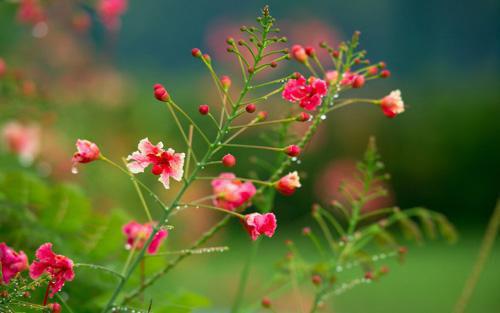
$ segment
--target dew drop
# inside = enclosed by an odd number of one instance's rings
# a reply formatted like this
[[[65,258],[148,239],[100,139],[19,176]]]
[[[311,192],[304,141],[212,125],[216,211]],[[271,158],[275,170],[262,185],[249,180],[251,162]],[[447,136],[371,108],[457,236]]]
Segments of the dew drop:
[[[76,166],[73,166],[71,169],[71,173],[74,174],[78,174],[78,170]]]
[[[326,118],[326,114],[325,116],[324,114],[320,116],[321,120],[326,120],[327,116]]]
[[[297,161],[297,157],[292,157],[291,160],[293,162]]]

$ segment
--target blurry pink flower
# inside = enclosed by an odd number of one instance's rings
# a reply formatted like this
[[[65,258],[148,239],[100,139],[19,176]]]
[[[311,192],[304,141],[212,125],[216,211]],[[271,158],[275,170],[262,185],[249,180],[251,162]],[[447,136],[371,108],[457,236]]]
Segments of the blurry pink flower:
[[[27,165],[31,163],[37,155],[39,151],[40,141],[40,130],[38,126],[32,125],[24,125],[16,121],[11,121],[4,125],[2,132],[3,141],[4,141],[9,151],[18,155],[21,162]]]
[[[320,105],[323,97],[327,94],[327,86],[325,81],[314,77],[310,77],[307,81],[301,74],[298,78],[294,79],[289,79],[287,83],[285,84],[285,88],[282,93],[282,97],[286,100],[290,102],[299,102],[299,105],[303,108],[311,111],[316,109],[316,107]]]
[[[75,274],[73,268],[73,261],[65,256],[55,254],[52,250],[52,243],[46,243],[41,245],[36,252],[36,256],[37,260],[32,263],[30,267],[30,276],[32,279],[36,279],[46,272],[49,275],[51,280],[49,284],[51,292],[50,297],[52,297],[62,289],[66,281],[70,281],[74,279]]]
[[[404,107],[404,103],[402,99],[400,90],[396,90],[391,92],[388,96],[384,97],[380,102],[383,112],[387,117],[392,118],[399,114],[403,113],[405,109]]]
[[[227,90],[231,87],[232,83],[232,81],[230,77],[226,75],[224,75],[220,77],[220,81],[224,89]]]
[[[0,57],[0,77],[4,75],[6,71],[6,69],[7,67],[5,62],[3,58]]]
[[[163,143],[159,142],[156,146],[151,143],[148,138],[143,138],[138,145],[138,151],[134,152],[128,156],[127,160],[130,161],[127,165],[130,171],[134,174],[144,172],[144,169],[150,165],[152,165],[152,173],[155,175],[159,175],[159,181],[163,184],[166,189],[169,189],[169,178],[171,177],[177,181],[181,181],[183,176],[183,169],[185,154],[183,153],[177,153],[171,148],[165,151],[163,148]]]
[[[320,199],[324,202],[329,202],[335,200],[345,205],[349,204],[350,199],[341,191],[341,187],[348,190],[348,192],[355,196],[359,194],[363,189],[363,184],[358,178],[359,172],[357,169],[355,160],[345,159],[343,160],[338,160],[330,163],[321,171],[322,173],[315,184],[315,191]],[[393,200],[390,192],[388,195],[367,201],[361,210],[363,213],[373,211],[382,208],[390,206]],[[388,190],[388,186],[383,182],[377,182],[372,188],[372,192],[382,187]]]
[[[296,189],[301,187],[300,180],[300,178],[296,170],[284,176],[279,180],[275,183],[275,187],[277,191],[278,191],[282,194],[288,196],[292,195],[295,193]]]
[[[50,310],[51,313],[60,313],[62,309],[60,304],[58,303],[49,303],[47,306]]]
[[[21,0],[21,2],[17,12],[17,18],[21,23],[35,24],[41,22],[45,20],[45,14],[41,5],[38,0]]]
[[[97,145],[92,142],[87,140],[77,139],[76,144],[77,150],[74,154],[72,158],[73,167],[78,163],[88,163],[99,159],[100,155],[100,151]]]
[[[246,182],[244,183],[238,179],[236,177],[233,173],[221,173],[218,178],[214,179],[211,184],[213,188],[214,195],[215,197],[213,201],[215,206],[231,211],[233,211],[251,199],[256,194],[256,187],[250,182]]]
[[[0,279],[0,285],[2,283],[8,284],[12,278],[16,276],[20,272],[26,270],[29,266],[27,257],[23,251],[17,252],[2,242],[0,245],[0,263],[2,271],[2,279]]]
[[[326,82],[330,85],[336,82],[338,78],[338,72],[335,70],[330,70],[325,72],[325,78]]]
[[[103,23],[107,29],[111,31],[115,31],[119,29],[120,25],[120,17],[126,12],[128,4],[128,0],[100,0],[97,4],[97,11]]]
[[[126,248],[129,249],[141,250],[144,246],[144,245],[151,235],[153,231],[153,226],[151,223],[141,224],[135,221],[131,221],[122,228],[123,232],[127,238]],[[167,230],[161,229],[155,235],[147,249],[148,254],[154,254],[158,251],[159,247],[163,241],[168,235]]]
[[[261,235],[265,235],[269,237],[273,236],[277,226],[275,214],[271,213],[267,213],[263,214],[257,213],[253,213],[245,216],[244,223],[246,229],[254,241]]]
[[[303,63],[308,59],[308,55],[306,52],[306,51],[302,45],[300,45],[296,44],[291,47],[291,53],[290,53],[293,58],[299,62]]]

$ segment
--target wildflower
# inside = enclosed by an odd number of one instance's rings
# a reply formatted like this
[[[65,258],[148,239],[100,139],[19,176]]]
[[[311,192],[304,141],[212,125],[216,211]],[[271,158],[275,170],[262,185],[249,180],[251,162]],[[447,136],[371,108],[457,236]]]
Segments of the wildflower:
[[[382,70],[380,74],[380,77],[385,78],[389,77],[391,74],[392,73],[388,70]]]
[[[365,77],[362,75],[356,75],[352,83],[352,87],[355,88],[360,88],[364,86],[365,82]]]
[[[126,248],[129,249],[141,250],[144,246],[144,245],[151,235],[153,231],[153,224],[151,223],[141,224],[135,221],[131,221],[125,225],[122,229],[123,232],[127,238],[126,242]],[[154,254],[158,251],[159,247],[163,241],[168,235],[168,231],[164,229],[160,229],[155,235],[147,249],[148,254]]]
[[[316,55],[316,52],[314,48],[310,46],[309,46],[305,48],[305,53],[310,57],[312,57]]]
[[[292,157],[298,157],[296,156],[300,155],[300,148],[296,145],[289,145],[291,146],[287,146],[284,151],[285,151],[286,154]]]
[[[288,196],[293,195],[296,190],[296,189],[301,187],[300,181],[300,177],[298,175],[297,171],[294,171],[284,176],[275,183],[275,187],[277,191],[278,191],[282,194]]]
[[[17,252],[2,242],[0,245],[0,267],[2,270],[1,276],[0,283],[8,284],[12,278],[16,276],[19,273],[29,268],[28,260],[26,254],[22,251]]]
[[[170,97],[167,91],[162,84],[155,84],[154,87],[154,95],[156,99],[163,102],[167,102],[170,98]]]
[[[73,167],[72,172],[76,174],[77,172],[76,163],[88,163],[96,160],[100,158],[100,151],[97,145],[91,141],[85,140],[77,139],[76,144],[77,150],[74,154],[72,158]]]
[[[257,213],[253,213],[245,216],[244,225],[251,237],[254,241],[261,235],[265,235],[269,237],[273,236],[277,226],[276,221],[276,216],[272,213],[267,213],[263,214]]]
[[[226,154],[222,159],[222,164],[226,167],[231,167],[235,166],[236,162],[236,158],[232,155],[230,154]]]
[[[215,197],[213,201],[214,205],[221,208],[231,211],[233,211],[247,202],[256,194],[256,187],[250,182],[243,182],[237,178],[233,173],[221,173],[218,178],[214,179],[211,183]]]
[[[128,2],[127,0],[99,0],[97,7],[97,11],[103,23],[108,30],[113,31],[117,30],[120,26],[120,18],[125,12],[127,10]]]
[[[33,162],[39,151],[40,139],[40,130],[38,126],[34,125],[24,125],[16,121],[12,121],[5,124],[2,130],[2,136],[5,144],[9,151],[18,155],[21,162],[27,165]]]
[[[404,107],[404,103],[402,99],[400,90],[397,90],[393,91],[387,96],[380,100],[380,104],[383,111],[383,112],[387,117],[392,118],[399,114],[403,113],[405,109]]]
[[[41,5],[38,0],[22,0],[20,4],[19,8],[17,12],[17,18],[21,23],[32,24],[36,24],[45,20],[45,14]]]
[[[171,177],[177,181],[181,181],[183,176],[183,169],[185,154],[183,153],[177,153],[172,149],[170,148],[165,151],[163,148],[163,143],[159,142],[157,145],[153,145],[148,138],[143,138],[138,145],[138,150],[127,157],[127,160],[130,161],[127,166],[131,172],[135,174],[143,172],[150,165],[152,165],[152,173],[155,175],[159,175],[159,181],[163,184],[166,189],[169,189],[169,178]]]
[[[203,104],[199,106],[198,110],[201,115],[207,115],[209,112],[209,106],[205,104]]]
[[[299,45],[293,45],[291,49],[291,56],[296,60],[302,63],[306,62],[308,56],[303,46]]]
[[[36,252],[36,256],[37,260],[32,263],[29,269],[31,279],[36,279],[46,272],[50,278],[49,287],[51,292],[50,297],[52,297],[62,289],[66,281],[72,281],[75,275],[73,268],[73,261],[65,256],[55,254],[52,250],[52,243],[46,243],[41,245]]]
[[[336,82],[338,78],[338,72],[335,70],[330,70],[325,73],[325,78],[326,82],[330,85]]]
[[[290,102],[298,102],[301,107],[307,110],[315,110],[317,106],[321,104],[322,99],[327,93],[327,86],[325,81],[314,77],[310,77],[307,81],[301,74],[297,79],[290,79],[286,84],[283,92],[282,97]]]

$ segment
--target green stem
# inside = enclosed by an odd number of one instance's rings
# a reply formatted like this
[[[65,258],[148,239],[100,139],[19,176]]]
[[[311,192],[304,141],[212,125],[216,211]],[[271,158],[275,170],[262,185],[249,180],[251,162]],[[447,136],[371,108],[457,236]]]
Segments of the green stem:
[[[99,265],[82,263],[78,263],[74,265],[76,268],[81,267],[85,267],[93,269],[102,271],[113,275],[119,278],[120,279],[124,279],[123,275],[115,271]]]
[[[296,119],[295,117],[291,117],[291,118],[282,119],[270,121],[265,121],[258,123],[251,123],[243,125],[239,125],[231,126],[230,129],[234,129],[251,127],[258,126],[274,124],[279,124],[291,122],[296,121]]]
[[[231,313],[239,313],[243,300],[250,271],[251,267],[253,264],[257,255],[258,249],[262,238],[258,238],[253,244],[250,252],[245,263],[241,273],[237,291],[233,305],[231,309]]]
[[[230,178],[211,177],[207,176],[203,176],[201,177],[196,177],[196,179],[209,180],[219,179],[224,180],[231,180],[236,179],[244,181],[248,181],[259,184],[268,186],[272,186],[273,184],[274,183],[255,179],[254,179],[238,177]]]
[[[148,219],[150,223],[154,222],[148,206],[146,202],[142,192],[136,180],[132,180],[132,182],[137,193],[139,197],[141,203],[144,209]],[[126,167],[126,160],[127,159],[123,158],[122,159]]]
[[[245,219],[245,216],[236,212],[209,205],[201,204],[183,203],[179,203],[179,206],[184,206],[205,208],[221,212],[225,214],[231,215],[241,219]]]

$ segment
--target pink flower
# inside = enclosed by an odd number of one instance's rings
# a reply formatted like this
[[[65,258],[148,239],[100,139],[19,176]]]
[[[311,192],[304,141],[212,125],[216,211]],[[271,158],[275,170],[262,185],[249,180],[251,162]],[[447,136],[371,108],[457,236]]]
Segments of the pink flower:
[[[153,145],[148,138],[144,138],[139,142],[137,151],[128,156],[127,160],[132,161],[126,165],[132,173],[139,173],[144,172],[144,169],[150,165],[152,165],[152,173],[155,175],[159,175],[159,181],[163,184],[166,189],[169,189],[169,178],[171,177],[177,181],[181,181],[183,176],[183,169],[185,154],[183,153],[177,153],[172,149],[164,150],[162,141],[155,145]]]
[[[245,216],[244,223],[246,229],[254,241],[261,235],[265,235],[269,237],[273,236],[277,226],[275,214],[271,213],[267,213],[263,214],[257,213],[253,213]]]
[[[2,242],[0,245],[0,266],[1,264],[3,283],[8,284],[12,278],[22,271],[26,270],[29,266],[27,257],[23,251],[17,252]],[[0,279],[0,283],[2,283],[2,279]]]
[[[291,56],[296,60],[302,63],[306,62],[306,61],[308,58],[308,53],[307,55],[306,50],[303,46],[296,44],[291,47]]]
[[[36,252],[36,256],[37,260],[32,263],[29,270],[31,279],[36,279],[46,272],[49,275],[51,280],[49,284],[51,292],[50,297],[52,297],[62,289],[66,281],[70,281],[74,279],[75,274],[73,268],[73,261],[65,256],[55,254],[52,250],[52,243],[46,243],[41,245]]]
[[[77,149],[72,158],[72,162],[74,166],[77,163],[88,163],[99,159],[100,155],[100,151],[97,145],[92,142],[87,140],[77,139],[76,144]]]
[[[399,114],[403,113],[405,109],[404,107],[404,103],[402,99],[400,90],[396,90],[391,92],[388,96],[384,97],[380,102],[383,112],[387,117],[392,118]]]
[[[120,17],[126,12],[128,4],[128,0],[99,0],[97,7],[97,11],[102,21],[107,29],[113,31],[117,30],[120,26]]]
[[[325,79],[326,81],[329,85],[335,83],[337,81],[338,77],[338,72],[335,70],[330,70],[325,73]]]
[[[38,0],[22,0],[20,4],[19,8],[17,12],[17,18],[21,23],[34,24],[41,22],[45,20],[45,14],[41,5]]]
[[[134,246],[134,250],[138,250],[143,249],[144,245],[151,235],[153,231],[153,224],[149,223],[141,224],[135,221],[131,221],[122,228],[123,232],[127,238],[126,248],[131,250]],[[167,230],[161,229],[155,235],[148,247],[147,252],[150,254],[154,254],[158,251],[159,247],[163,241],[168,235]]]
[[[321,104],[323,98],[327,93],[327,86],[325,81],[314,77],[310,77],[307,81],[301,74],[297,79],[291,79],[286,83],[285,88],[282,94],[282,97],[290,102],[298,102],[301,107],[307,110],[315,110],[317,106]]]
[[[301,187],[300,181],[300,177],[298,175],[297,170],[286,175],[276,182],[275,185],[276,190],[278,191],[282,194],[288,196],[293,195],[296,190],[296,189]]]
[[[3,58],[0,57],[0,79],[6,72],[7,67],[6,63]]]
[[[214,179],[211,183],[215,197],[213,201],[215,206],[231,211],[233,211],[251,199],[256,194],[256,187],[250,182],[243,182],[236,178],[236,176],[232,173],[221,173],[218,178]]]
[[[24,125],[16,121],[12,121],[4,125],[2,132],[3,141],[4,141],[8,149],[19,156],[20,160],[23,164],[31,164],[39,152],[40,140],[40,130],[38,126],[34,125]]]
[[[60,313],[62,309],[60,304],[58,303],[50,303],[46,306],[52,311],[49,312],[54,313]]]

